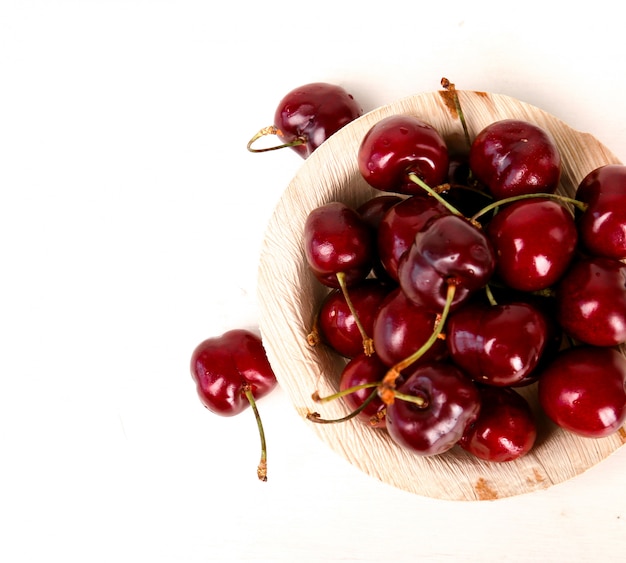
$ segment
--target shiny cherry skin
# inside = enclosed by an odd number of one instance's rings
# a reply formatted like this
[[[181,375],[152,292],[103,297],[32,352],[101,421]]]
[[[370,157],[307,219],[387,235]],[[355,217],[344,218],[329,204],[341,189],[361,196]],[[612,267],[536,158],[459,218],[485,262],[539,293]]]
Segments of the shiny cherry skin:
[[[397,398],[387,408],[387,427],[390,437],[398,444],[413,452],[423,456],[440,454],[449,450],[459,441],[469,424],[475,420],[480,410],[480,397],[477,387],[471,379],[452,364],[438,362],[416,366],[398,388],[399,392],[420,398],[424,401],[423,405]]]
[[[324,285],[335,288],[340,287],[337,274],[341,272],[345,275],[346,285],[351,285],[366,278],[373,266],[373,258],[375,250],[375,234],[373,230],[353,208],[341,202],[333,201],[313,209],[306,218],[304,230],[304,249],[307,262],[313,274]]]
[[[580,182],[575,195],[576,199],[587,204],[586,211],[577,214],[577,224],[581,244],[585,251],[592,255],[618,259],[626,259],[626,165],[603,165],[592,171]]]
[[[562,351],[543,371],[538,381],[538,396],[540,404],[547,416],[558,426],[578,435],[593,438],[605,437],[617,431],[626,421],[626,360],[622,354],[614,348],[582,345]]]
[[[456,290],[451,306],[451,311],[468,299],[477,290],[485,286],[495,271],[495,255],[491,244],[485,234],[464,218],[454,214],[447,214],[433,220],[427,228],[417,233],[413,244],[400,261],[398,272],[399,284],[409,299],[440,313],[445,305],[449,283],[456,285]]]
[[[323,301],[318,314],[317,325],[321,340],[342,356],[352,358],[363,353],[363,340],[354,316],[351,311],[341,290],[333,288]],[[374,278],[368,278],[350,288],[350,298],[360,321],[366,333],[371,335],[373,331],[374,320],[381,305],[391,290],[387,285]]]
[[[614,346],[626,342],[626,265],[619,260],[597,257],[589,257],[576,260],[561,280],[556,288],[557,320],[565,332],[580,342],[597,346]]]
[[[356,210],[363,219],[375,229],[378,229],[381,221],[390,208],[403,201],[404,199],[402,196],[394,194],[386,194],[373,197],[358,206]]]
[[[433,333],[439,316],[428,309],[418,305],[407,298],[400,288],[393,289],[380,305],[375,317],[371,334],[374,342],[374,348],[382,361],[390,367],[406,359],[427,342]],[[435,360],[441,360],[447,356],[447,348],[443,339],[437,339],[424,355],[411,365],[415,365]]]
[[[369,129],[362,140],[357,153],[358,168],[362,176],[368,184],[379,190],[410,195],[423,192],[423,188],[410,181],[409,173],[413,172],[429,186],[434,187],[444,183],[448,174],[449,155],[445,141],[436,129],[428,123],[412,115],[391,115],[380,120]]]
[[[247,385],[255,399],[265,396],[278,384],[260,337],[250,331],[243,329],[233,329],[219,336],[209,338],[200,343],[193,351],[190,364],[191,375],[196,384],[198,395],[204,406],[212,412],[222,416],[235,416],[251,404],[244,392]]]
[[[572,260],[577,247],[578,234],[573,214],[558,202],[540,198],[533,198],[516,201],[502,208],[489,222],[486,231],[497,256],[496,274],[505,284],[514,289],[530,292],[548,288],[555,284],[563,275]]]
[[[446,327],[446,340],[452,361],[461,368],[476,381],[488,385],[503,387],[518,384],[531,375],[538,364],[548,342],[548,327],[543,314],[529,303],[518,302],[494,305],[476,302],[464,305],[449,317]]]
[[[398,281],[398,265],[403,255],[414,242],[416,234],[423,229],[435,218],[449,213],[448,209],[441,203],[431,196],[419,194],[407,198],[387,210],[379,224],[377,234],[377,246],[379,259],[391,279]]]
[[[501,199],[513,196],[532,193],[554,193],[560,180],[562,163],[559,150],[552,137],[547,131],[535,124],[520,119],[504,119],[490,124],[480,131],[473,141],[470,149],[469,162],[472,172],[478,181],[486,186],[495,199]]]
[[[487,387],[479,387],[481,406],[477,419],[470,424],[457,444],[463,449],[475,456],[486,461],[501,463],[512,461],[526,455],[533,447],[536,441],[538,432],[537,424],[529,404],[526,399],[513,389],[504,387]]]
[[[346,125],[362,115],[363,111],[352,95],[339,85],[322,82],[315,82],[298,87],[287,93],[279,103],[275,111],[274,124],[278,136],[285,143],[292,143],[299,140],[303,143],[294,145],[290,147],[303,158],[307,158],[327,139]]]
[[[368,355],[363,353],[349,360],[342,370],[339,385],[340,392],[358,385],[378,382],[382,380],[388,369],[376,354]],[[362,421],[374,428],[384,428],[386,424],[386,404],[376,395],[357,416]],[[353,410],[360,408],[376,388],[364,388],[344,396],[344,401]]]

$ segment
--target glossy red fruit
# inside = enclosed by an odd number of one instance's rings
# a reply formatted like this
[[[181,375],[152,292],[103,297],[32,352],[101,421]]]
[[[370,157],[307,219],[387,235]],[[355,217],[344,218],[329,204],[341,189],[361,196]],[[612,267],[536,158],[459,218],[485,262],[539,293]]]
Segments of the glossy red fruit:
[[[561,156],[552,136],[545,130],[535,124],[523,120],[513,119],[504,119],[488,125],[478,133],[471,145],[469,159],[470,168],[477,180],[486,186],[495,199],[501,199],[513,196],[532,193],[555,193],[561,174]]]
[[[576,199],[589,205],[584,213],[577,213],[577,223],[581,243],[585,250],[592,255],[618,259],[626,259],[626,165],[604,165],[592,171],[580,182],[575,195]]]
[[[494,305],[479,303],[466,304],[448,318],[446,332],[446,340],[452,361],[478,382],[488,385],[501,387],[515,385],[530,377],[540,360],[548,342],[548,326],[541,312],[528,303],[518,302]]]
[[[410,356],[426,343],[433,333],[438,319],[438,314],[409,300],[400,288],[395,288],[380,305],[373,322],[372,336],[376,353],[387,366],[392,367]],[[412,365],[443,359],[447,354],[447,348],[444,339],[437,339],[431,347],[416,361]]]
[[[580,346],[562,351],[543,371],[538,381],[538,396],[540,404],[547,416],[557,425],[571,432],[585,437],[598,438],[610,435],[619,429],[626,420],[626,360],[620,352],[613,348],[606,347]]]
[[[486,230],[497,257],[496,274],[505,284],[514,289],[529,292],[541,290],[552,286],[561,278],[573,258],[577,245],[578,236],[573,214],[558,202],[540,198],[518,200],[504,207],[491,219]]]
[[[304,85],[294,89],[285,95],[276,108],[274,118],[274,132],[286,144],[295,143],[290,147],[303,158],[310,156],[324,141],[363,113],[361,106],[355,101],[354,97],[341,86],[323,82],[317,82]]]
[[[318,313],[317,326],[320,339],[340,354],[350,359],[363,353],[363,346],[362,335],[357,324],[355,317],[349,307],[342,291],[334,288],[325,298]],[[350,298],[359,319],[366,333],[371,335],[373,331],[374,320],[382,303],[390,291],[388,286],[376,279],[370,278],[350,287]]]
[[[359,385],[378,382],[383,379],[388,369],[376,354],[368,355],[362,354],[351,359],[342,370],[339,386],[340,392]],[[374,391],[374,396],[357,416],[361,420],[365,422],[370,426],[376,428],[382,428],[386,426],[385,414],[386,406],[378,396],[375,388],[364,388],[344,396],[345,403],[353,410],[360,408]]]
[[[277,381],[260,338],[255,334],[245,329],[235,329],[226,332],[220,336],[209,338],[200,343],[193,351],[190,364],[191,375],[196,384],[197,392],[203,405],[212,412],[222,416],[235,416],[251,405],[245,393],[246,387],[251,391],[255,400],[266,395],[276,386]]]
[[[398,444],[420,455],[434,455],[444,453],[453,447],[462,436],[468,426],[478,415],[480,407],[479,393],[473,381],[455,366],[444,363],[432,363],[417,366],[398,388],[399,392],[421,399],[422,405],[397,398],[387,408],[387,428],[392,439]]]
[[[388,209],[382,218],[378,226],[377,241],[377,248],[380,261],[391,279],[398,281],[398,266],[401,258],[414,242],[416,234],[428,226],[433,219],[449,213],[445,206],[434,198],[424,194],[419,194],[407,198]]]
[[[565,332],[578,341],[597,346],[614,346],[626,342],[626,265],[620,261],[607,258],[596,257],[577,259],[561,280],[556,289],[556,319]]]
[[[362,219],[375,229],[378,229],[381,221],[390,208],[403,201],[404,199],[402,196],[393,194],[386,194],[371,198],[363,203],[356,209]]]
[[[307,217],[304,230],[304,249],[307,262],[312,272],[322,284],[335,288],[340,287],[337,274],[344,273],[346,285],[351,285],[366,278],[373,266],[373,258],[375,254],[375,237],[373,228],[363,220],[356,210],[343,203],[334,201],[320,206],[311,211]]]
[[[464,218],[453,214],[447,214],[433,220],[427,228],[417,233],[414,243],[401,259],[398,270],[399,284],[409,299],[430,308],[436,312],[441,312],[446,303],[448,285],[453,284],[457,287],[452,301],[451,310],[456,308],[478,289],[484,287],[494,272],[496,263],[493,249],[485,234]]]
[[[471,423],[458,443],[460,447],[481,459],[492,462],[509,462],[524,456],[533,448],[537,437],[537,425],[533,414],[528,402],[518,393],[511,388],[495,387],[481,387],[480,392],[481,407],[477,419]]]
[[[393,115],[381,119],[370,128],[362,140],[357,155],[358,168],[363,178],[373,187],[380,190],[408,194],[422,193],[423,189],[409,180],[409,173],[413,172],[429,186],[434,187],[444,183],[447,178],[449,159],[447,147],[441,135],[433,126],[414,116],[408,115]]]

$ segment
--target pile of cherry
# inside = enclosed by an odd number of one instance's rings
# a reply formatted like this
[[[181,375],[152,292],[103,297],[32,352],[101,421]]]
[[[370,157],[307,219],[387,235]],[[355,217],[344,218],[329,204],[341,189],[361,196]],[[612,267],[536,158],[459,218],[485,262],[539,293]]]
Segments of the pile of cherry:
[[[626,166],[609,164],[592,171],[580,182],[574,198],[557,194],[562,164],[558,148],[547,131],[530,122],[508,119],[491,123],[468,142],[467,155],[451,156],[443,138],[430,124],[413,115],[396,115],[381,119],[366,133],[358,150],[358,168],[365,182],[382,192],[356,209],[335,200],[309,212],[303,235],[306,260],[315,277],[330,290],[319,308],[309,339],[312,346],[321,341],[348,359],[339,379],[339,392],[327,397],[313,396],[320,402],[343,398],[352,410],[348,416],[330,421],[313,412],[307,417],[316,423],[336,423],[357,416],[373,427],[386,429],[393,441],[421,455],[438,455],[457,445],[484,460],[506,462],[530,452],[536,440],[538,423],[520,388],[535,384],[540,409],[559,427],[585,437],[603,437],[618,431],[626,419],[626,360],[618,349],[626,340],[626,200]]]

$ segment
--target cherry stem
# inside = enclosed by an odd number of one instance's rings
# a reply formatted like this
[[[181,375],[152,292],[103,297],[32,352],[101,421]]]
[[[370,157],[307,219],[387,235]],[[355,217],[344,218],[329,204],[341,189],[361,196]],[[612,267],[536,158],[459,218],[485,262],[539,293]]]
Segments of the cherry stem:
[[[348,288],[345,281],[345,272],[337,272],[336,277],[349,309],[354,318],[355,322],[363,340],[363,346],[364,352],[367,356],[371,356],[374,352],[373,339],[367,335],[367,333],[361,322],[358,314],[349,295]]]
[[[324,419],[320,417],[319,413],[307,413],[306,418],[311,421],[316,423],[327,424],[339,423],[344,422],[353,418],[360,414],[377,395],[377,389],[374,389],[361,405],[345,416],[335,419]],[[367,387],[378,386],[378,382],[371,385],[367,385]],[[363,388],[362,386],[356,386]]]
[[[380,384],[379,394],[382,400],[387,404],[392,403],[396,395],[395,388],[395,384],[402,371],[407,368],[424,355],[431,347],[441,335],[453,301],[457,286],[454,281],[449,281],[447,289],[446,300],[444,307],[435,324],[434,330],[426,342],[421,347],[408,357],[394,365],[387,373]],[[418,397],[411,400],[417,404],[424,404],[423,400]]]
[[[463,214],[438,193],[438,191],[427,184],[414,172],[409,172],[408,176],[410,180],[418,185],[423,189],[430,195],[436,199],[443,205],[452,213],[456,215],[463,216]]]
[[[297,146],[307,143],[304,138],[299,137],[290,142],[260,149],[253,148],[253,144],[261,138],[270,135],[282,135],[282,132],[274,126],[268,126],[259,130],[247,143],[247,149],[249,152],[258,153],[266,152],[284,148]]]
[[[454,84],[445,77],[441,79],[441,84],[444,89],[452,94],[453,99],[457,113],[463,129],[465,138],[468,146],[470,148],[472,144],[468,129],[463,110],[462,109],[457,91]]]
[[[259,432],[261,447],[261,456],[259,464],[257,468],[257,475],[260,481],[267,481],[267,449],[265,435],[263,425],[261,419],[250,385],[248,383],[242,388],[249,402],[254,414],[257,424]]]
[[[361,390],[378,386],[379,382],[370,382],[353,386],[324,397],[320,397],[317,392],[313,393],[312,397],[314,401],[320,403],[329,402]]]
[[[497,305],[497,301],[494,296],[490,286],[488,284],[486,285],[485,286],[485,292],[490,305],[495,306]]]
[[[573,205],[583,212],[587,210],[588,204],[571,197],[550,193],[533,193],[529,194],[522,194],[505,198],[492,202],[480,210],[470,218],[470,221],[475,221],[480,217],[489,212],[503,205],[525,199],[541,198],[542,199],[550,199],[558,201],[562,203],[567,203]]]

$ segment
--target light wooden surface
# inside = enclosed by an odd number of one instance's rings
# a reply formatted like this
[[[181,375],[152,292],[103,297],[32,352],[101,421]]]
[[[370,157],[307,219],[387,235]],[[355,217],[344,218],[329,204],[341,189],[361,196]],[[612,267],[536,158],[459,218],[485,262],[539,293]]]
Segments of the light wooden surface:
[[[238,326],[259,329],[258,268],[265,233],[277,204],[304,163],[293,151],[256,154],[246,152],[247,139],[271,121],[278,100],[293,87],[320,79],[341,84],[358,97],[366,111],[436,89],[445,75],[461,89],[494,92],[532,103],[600,141],[626,163],[626,77],[620,71],[626,56],[622,22],[612,1],[600,0],[580,9],[531,0],[510,8],[491,0],[432,2],[389,0],[381,4],[330,1],[210,2],[203,0],[5,0],[0,3],[0,501],[0,561],[10,563],[61,561],[68,563],[429,563],[622,562],[626,551],[625,447],[576,477],[533,492],[486,501],[452,501],[407,491],[368,474],[331,447],[303,420],[286,388],[280,387],[259,402],[268,442],[268,483],[255,479],[260,445],[251,411],[230,419],[212,416],[199,404],[189,372],[189,356],[199,341]],[[301,326],[295,323],[289,342],[301,337]],[[318,196],[299,194],[309,205]],[[297,352],[292,369],[303,369]]]
[[[350,412],[341,401],[319,405],[310,399],[314,390],[325,396],[337,392],[342,360],[321,346],[311,348],[305,340],[324,290],[308,270],[303,253],[304,223],[309,212],[327,202],[339,200],[355,207],[367,199],[382,193],[369,187],[359,174],[356,156],[362,138],[372,125],[385,116],[400,114],[415,115],[430,123],[444,136],[450,146],[464,144],[463,130],[456,111],[450,109],[449,92],[436,91],[409,97],[374,110],[346,127],[328,140],[300,169],[281,198],[269,224],[260,261],[259,294],[261,329],[267,351],[280,383],[300,414],[317,411],[327,418],[338,418]],[[309,424],[310,430],[317,433],[328,445],[364,472],[389,484],[413,493],[448,500],[489,500],[540,490],[574,477],[605,458],[626,442],[626,429],[600,440],[590,440],[559,429],[550,424],[537,408],[536,385],[524,390],[535,411],[540,425],[540,433],[536,445],[528,455],[509,463],[490,463],[477,459],[457,447],[441,456],[417,456],[396,445],[385,431],[373,430],[355,419],[341,424]],[[529,120],[551,133],[564,160],[560,192],[573,196],[579,181],[597,166],[620,162],[611,151],[591,135],[579,132],[540,109],[507,96],[476,92],[460,91],[459,95],[471,139],[486,125],[501,119],[510,118]]]

